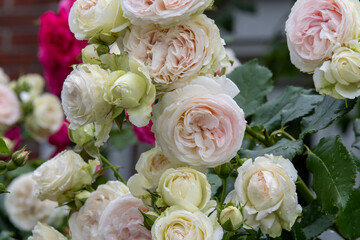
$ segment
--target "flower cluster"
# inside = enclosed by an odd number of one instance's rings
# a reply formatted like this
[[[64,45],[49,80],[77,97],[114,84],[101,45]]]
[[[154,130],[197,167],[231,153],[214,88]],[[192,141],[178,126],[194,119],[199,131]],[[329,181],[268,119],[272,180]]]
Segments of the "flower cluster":
[[[32,175],[36,183],[35,192],[40,199],[49,199],[70,206],[73,211],[69,220],[71,239],[188,239],[221,240],[225,231],[237,231],[245,223],[247,228],[260,228],[262,232],[275,237],[280,235],[282,229],[290,229],[301,212],[301,208],[298,204],[294,182],[298,174],[289,160],[270,155],[247,161],[239,168],[234,191],[227,198],[229,203],[225,204],[225,190],[220,201],[212,199],[211,185],[207,174],[209,170],[214,172],[229,165],[226,176],[230,175],[232,165],[231,160],[236,157],[243,141],[246,127],[245,115],[234,99],[240,92],[238,88],[224,73],[229,73],[237,63],[231,64],[217,25],[202,12],[209,7],[212,1],[202,0],[192,1],[184,0],[176,1],[158,0],[152,1],[120,0],[77,0],[70,11],[69,26],[77,39],[90,41],[82,51],[83,64],[74,65],[73,70],[65,80],[61,95],[64,112],[70,123],[70,137],[77,145],[74,151],[64,151],[40,166]],[[156,146],[141,155],[136,165],[137,173],[131,177],[126,185],[114,167],[98,150],[108,139],[115,122],[120,129],[125,119],[137,127],[146,126],[152,119]],[[122,182],[112,181],[99,185],[95,181],[107,164]],[[52,229],[46,228],[45,233],[56,234]],[[38,233],[43,226],[35,227],[34,235]]]
[[[303,72],[314,73],[313,77],[316,90],[321,94],[329,95],[337,99],[354,98],[360,96],[360,63],[359,59],[360,53],[360,45],[359,41],[360,31],[360,3],[356,0],[331,0],[327,1],[307,0],[301,0],[296,2],[292,9],[286,24],[287,39],[292,63]]]
[[[9,78],[1,71],[3,76],[0,85],[0,136],[5,136],[14,141],[13,147],[21,140],[19,128],[22,125],[31,138],[39,142],[48,141],[59,147],[62,151],[69,143],[67,132],[67,128],[64,122],[64,116],[60,101],[55,95],[43,92],[45,83],[43,77],[37,74],[28,74],[20,76],[17,81],[9,81]],[[61,137],[61,140],[54,140]]]

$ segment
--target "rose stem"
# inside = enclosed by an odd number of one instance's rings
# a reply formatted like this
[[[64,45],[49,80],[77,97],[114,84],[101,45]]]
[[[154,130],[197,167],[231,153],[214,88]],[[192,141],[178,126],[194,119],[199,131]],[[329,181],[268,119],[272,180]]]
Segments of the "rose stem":
[[[310,204],[315,198],[310,190],[300,176],[298,176],[296,183],[297,188],[300,193],[308,204]]]
[[[111,168],[114,173],[115,177],[121,180],[121,182],[122,182],[126,185],[127,185],[126,181],[125,181],[115,168],[104,156],[100,155],[101,160]]]

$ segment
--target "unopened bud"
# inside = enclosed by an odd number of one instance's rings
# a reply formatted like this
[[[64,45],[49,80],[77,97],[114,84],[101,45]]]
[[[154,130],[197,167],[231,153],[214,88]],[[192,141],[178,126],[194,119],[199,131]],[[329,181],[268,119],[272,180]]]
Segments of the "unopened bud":
[[[224,164],[223,164],[214,168],[214,172],[221,178],[226,178],[230,175],[233,170],[233,167],[231,163],[229,162]]]
[[[89,197],[90,197],[91,193],[88,191],[85,190],[80,192],[75,195],[75,203],[76,207],[80,208],[80,206],[81,208]]]
[[[220,215],[220,219],[219,221],[222,226],[224,230],[229,231],[234,231],[240,228],[241,225],[243,221],[243,217],[239,209],[233,206],[228,206],[221,211]]]
[[[30,153],[29,151],[25,151],[25,147],[13,153],[12,156],[11,160],[8,162],[7,166],[7,170],[9,170],[10,171],[22,166],[25,165],[25,164],[28,159]]]
[[[158,217],[158,215],[154,212],[146,212],[148,213],[143,212],[140,208],[139,210],[143,216],[144,218],[144,225],[148,230],[152,230],[151,229],[154,223]]]
[[[4,170],[7,166],[7,162],[3,161],[0,161],[0,170]]]

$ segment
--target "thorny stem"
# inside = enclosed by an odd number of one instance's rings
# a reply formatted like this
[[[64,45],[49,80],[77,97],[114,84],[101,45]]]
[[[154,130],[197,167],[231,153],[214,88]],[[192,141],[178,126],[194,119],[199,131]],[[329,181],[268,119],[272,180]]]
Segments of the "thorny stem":
[[[118,172],[116,169],[104,156],[100,155],[101,160],[111,168],[114,173],[115,177],[121,180],[121,182],[123,182],[126,186],[127,184],[126,182]]]
[[[269,146],[270,146],[264,135],[261,134],[255,131],[247,124],[246,127],[246,133],[247,133],[252,137],[263,144],[268,147]]]

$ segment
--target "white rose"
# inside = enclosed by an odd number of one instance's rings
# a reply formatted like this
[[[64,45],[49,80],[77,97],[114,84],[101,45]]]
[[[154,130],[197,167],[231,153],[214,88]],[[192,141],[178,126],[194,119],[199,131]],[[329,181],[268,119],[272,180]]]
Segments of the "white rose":
[[[4,203],[5,209],[8,215],[10,220],[15,227],[23,231],[29,231],[33,229],[36,224],[40,221],[44,223],[50,223],[54,221],[58,216],[64,216],[67,212],[62,208],[58,208],[58,203],[48,200],[40,201],[35,195],[35,186],[36,182],[32,178],[32,173],[28,173],[19,176],[13,180],[7,189],[10,193],[3,195],[5,196]]]
[[[312,72],[332,55],[332,47],[338,43],[342,44],[352,39],[358,39],[360,32],[360,4],[358,0],[328,0],[324,1],[312,0],[297,0],[292,9],[286,24],[286,29],[288,47],[290,51],[290,55],[292,63],[303,72]]]
[[[298,204],[295,183],[297,176],[297,171],[289,160],[280,156],[266,155],[263,157],[257,157],[253,163],[252,159],[247,160],[238,170],[238,176],[235,183],[235,193],[229,194],[236,198],[232,201],[240,203],[243,208],[244,219],[246,219],[246,224],[254,228],[259,226],[263,233],[269,234],[272,237],[280,236],[282,229],[290,230],[296,219],[300,215],[302,210],[300,205]]]
[[[63,203],[68,201],[73,196],[75,191],[79,190],[86,185],[90,185],[92,182],[92,176],[95,171],[95,167],[100,164],[98,160],[90,160],[88,164],[83,160],[81,156],[73,151],[68,150],[60,153],[53,158],[44,163],[34,171],[33,178],[36,182],[36,186],[35,191],[38,198],[42,200],[47,199]]]
[[[119,197],[130,192],[128,189],[123,183],[116,181],[108,181],[107,183],[99,186],[96,191],[92,192],[90,196],[83,205],[78,212],[72,214],[69,220],[69,225],[73,240],[95,240],[99,239],[98,232],[99,222],[105,208],[113,201]]]
[[[145,212],[149,211],[145,207],[140,199],[134,197],[130,194],[123,195],[119,197],[115,200],[110,203],[105,209],[100,219],[99,230],[99,239],[102,240],[142,240],[151,239],[151,235],[150,231],[146,229],[143,225],[144,219],[142,215],[139,210]]]
[[[184,167],[179,168],[175,169],[172,168],[165,171],[161,176],[157,190],[162,199],[168,206],[172,206],[176,205],[180,206],[184,209],[191,211],[201,210],[206,207],[206,206],[210,200],[211,194],[211,189],[210,185],[207,180],[206,175],[196,170],[190,168]]]
[[[202,13],[212,2],[211,0],[181,0],[177,1],[163,0],[146,1],[130,0],[121,0],[121,5],[123,9],[125,17],[129,19],[132,24],[141,26],[146,25],[151,23],[153,24],[170,25],[176,23],[182,22],[191,16]]]
[[[173,159],[193,166],[210,167],[215,167],[231,160],[237,153],[241,146],[246,126],[243,110],[239,107],[233,99],[239,91],[235,84],[225,77],[218,77],[202,76],[194,79],[183,88],[179,88],[172,92],[166,93],[154,107],[153,115],[154,119],[153,131],[158,144],[163,151],[164,155],[173,161]]]
[[[322,66],[316,69],[313,77],[316,90],[321,94],[329,95],[335,98],[340,99],[348,98],[353,99],[356,97],[360,96],[360,44],[357,40],[353,40],[348,43],[348,47],[340,47],[335,50],[331,60],[324,62]]]
[[[20,103],[14,91],[5,85],[0,85],[0,110],[1,108],[0,115],[0,129],[5,129],[11,126],[17,122],[20,118],[22,114]]]
[[[223,236],[223,231],[221,227],[217,221],[216,214],[213,214],[209,217],[205,214],[199,211],[191,212],[182,209],[178,207],[168,207],[157,219],[152,227],[151,231],[153,240],[177,239],[188,240],[200,239],[207,240],[221,240]]]
[[[74,69],[66,79],[64,83],[61,95],[63,109],[67,118],[70,122],[70,128],[75,129],[90,123],[95,122],[102,124],[109,122],[112,117],[112,106],[103,99],[104,92],[103,85],[107,82],[109,75],[109,71],[104,70],[98,65],[83,64],[74,67]]]
[[[44,79],[41,75],[37,74],[28,74],[21,76],[18,80],[18,86],[23,90],[20,94],[20,98],[23,102],[27,102],[33,100],[37,97],[40,96],[44,89],[45,84],[45,80]]]
[[[240,61],[239,60],[236,56],[235,52],[230,48],[225,48],[226,54],[230,63],[230,66],[226,67],[225,70],[224,75],[228,75],[229,74],[236,68],[241,65]],[[220,77],[222,74],[223,68],[219,68],[217,72],[217,73]]]
[[[4,72],[3,68],[0,67],[0,84],[6,85],[5,84],[9,83],[10,79],[10,77]]]
[[[69,24],[70,30],[74,33],[76,38],[80,40],[88,40],[95,36],[101,40],[107,42],[111,42],[115,39],[113,35],[121,31],[126,28],[129,24],[127,20],[122,16],[123,14],[120,4],[120,0],[77,0],[72,7],[69,14]]]
[[[220,37],[219,30],[213,21],[204,15],[201,15],[168,29],[162,29],[156,26],[151,25],[143,26],[133,26],[126,34],[123,41],[124,49],[131,57],[134,57],[144,63],[149,70],[149,74],[153,79],[154,83],[161,87],[169,88],[168,85],[179,80],[184,81],[189,79],[199,74],[215,73],[226,59],[224,46],[224,42]]]
[[[136,171],[147,179],[152,186],[157,186],[159,182],[161,176],[163,172],[170,168],[175,168],[181,166],[181,164],[172,162],[164,155],[159,147],[155,147],[150,150],[145,152],[141,154],[139,159],[135,167]]]
[[[59,130],[63,123],[64,119],[64,115],[62,109],[60,100],[54,95],[46,93],[36,98],[33,103],[33,110],[30,116],[26,117],[25,124],[26,128],[31,136],[38,141],[46,141],[50,135],[54,134]]]
[[[68,239],[64,236],[62,234],[52,227],[45,224],[43,224],[39,222],[35,227],[33,231],[32,232],[33,236],[31,236],[27,239],[30,240],[66,240]]]

